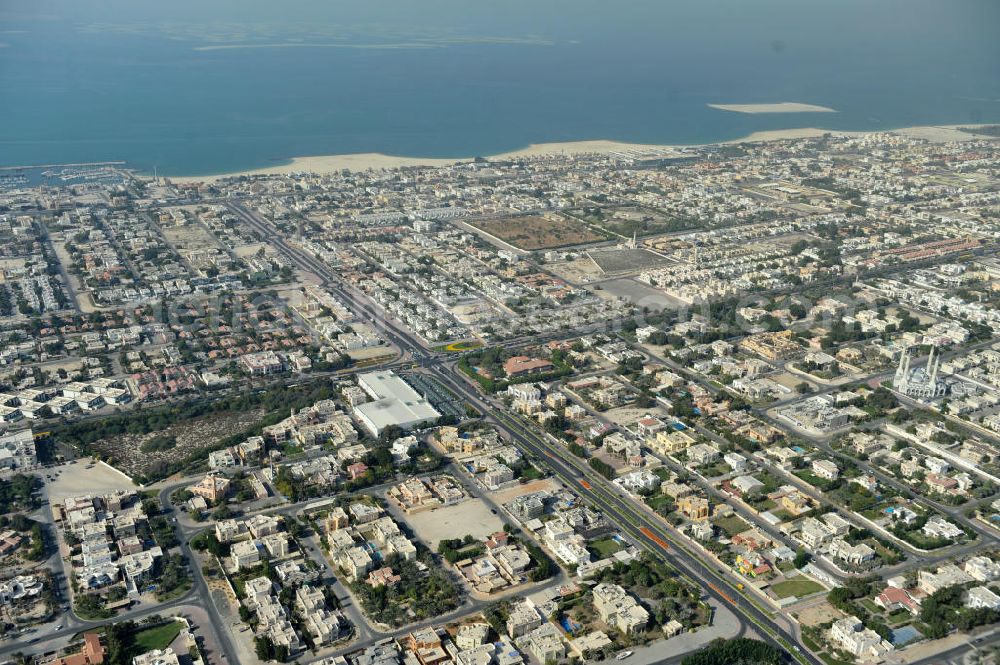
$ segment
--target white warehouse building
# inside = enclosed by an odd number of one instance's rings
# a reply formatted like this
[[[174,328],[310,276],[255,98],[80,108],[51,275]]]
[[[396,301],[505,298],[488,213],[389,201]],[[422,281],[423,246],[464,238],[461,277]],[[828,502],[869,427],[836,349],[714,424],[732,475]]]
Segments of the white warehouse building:
[[[442,415],[427,400],[393,371],[387,371],[366,373],[358,376],[358,384],[374,401],[364,403],[354,406],[355,414],[366,429],[377,437],[387,428],[394,425],[404,429],[408,429],[425,422],[433,422]]]

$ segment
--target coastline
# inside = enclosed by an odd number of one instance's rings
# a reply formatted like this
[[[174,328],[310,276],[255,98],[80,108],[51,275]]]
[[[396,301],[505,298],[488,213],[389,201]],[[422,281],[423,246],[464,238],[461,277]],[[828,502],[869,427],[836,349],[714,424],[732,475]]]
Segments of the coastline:
[[[818,105],[796,102],[780,102],[778,103],[733,104],[709,103],[708,107],[713,109],[746,114],[793,113],[837,113],[835,109]]]
[[[809,127],[780,130],[770,130],[754,132],[743,137],[715,143],[678,145],[629,143],[609,140],[590,140],[556,143],[537,143],[517,150],[486,156],[490,160],[499,160],[548,156],[603,155],[616,153],[681,154],[686,149],[709,146],[813,138],[827,134],[838,136],[857,136],[876,133],[893,133],[934,142],[973,140],[988,138],[960,132],[957,128],[988,126],[981,124],[906,127],[888,130],[862,131],[833,130]],[[345,170],[352,171],[381,170],[408,167],[438,167],[471,162],[475,157],[440,158],[396,156],[379,153],[357,153],[333,155],[305,156],[291,158],[287,163],[254,169],[201,176],[161,176],[176,184],[210,183],[227,178],[243,176],[278,175],[305,172],[323,175]]]

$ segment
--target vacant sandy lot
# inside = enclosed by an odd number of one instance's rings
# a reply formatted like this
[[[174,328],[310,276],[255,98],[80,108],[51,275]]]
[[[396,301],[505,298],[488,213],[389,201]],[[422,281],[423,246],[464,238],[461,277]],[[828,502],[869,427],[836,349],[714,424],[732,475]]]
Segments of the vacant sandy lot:
[[[27,261],[25,258],[2,258],[0,261],[0,270],[4,271],[11,270],[16,270],[23,269]]]
[[[634,430],[638,420],[648,415],[663,418],[669,418],[665,410],[661,407],[656,406],[648,408],[640,408],[627,406],[608,410],[604,414],[604,416],[618,425],[629,429]]]
[[[666,294],[665,292],[630,278],[621,278],[600,282],[601,290],[596,292],[598,296],[610,298],[615,297],[624,297],[637,307],[648,307],[655,312],[664,309],[677,309],[685,306],[683,302]]]
[[[256,244],[236,245],[233,250],[237,257],[244,258],[255,255],[260,249],[265,249],[267,252],[267,245],[264,243],[254,243]]]
[[[432,549],[436,549],[437,545],[441,540],[460,538],[469,535],[481,540],[503,528],[503,522],[499,516],[492,514],[491,510],[481,499],[471,498],[458,504],[406,516],[405,520],[411,525],[416,535]]]
[[[553,213],[540,216],[529,216],[467,221],[469,225],[519,249],[530,251],[584,244],[606,239],[593,231],[581,221]]]
[[[583,257],[563,262],[546,264],[546,268],[550,272],[575,285],[585,283],[604,278],[604,274],[589,256]]]
[[[649,250],[641,248],[633,249],[606,249],[602,248],[588,252],[588,255],[604,274],[618,274],[635,273],[673,263],[671,260]]]
[[[800,623],[804,626],[814,626],[841,618],[844,615],[826,601],[823,602],[806,608],[799,612],[797,616]]]
[[[810,112],[831,113],[837,112],[834,109],[822,106],[795,102],[783,102],[779,103],[759,104],[708,104],[709,107],[721,110],[749,114],[782,113],[806,113]]]
[[[505,504],[520,496],[542,491],[551,491],[561,488],[561,483],[555,479],[547,478],[519,485],[493,493],[491,496],[494,501],[499,504]]]
[[[796,374],[788,372],[784,372],[771,376],[770,378],[779,384],[794,391],[798,385],[804,381],[810,380],[803,374]],[[789,393],[786,397],[791,395],[793,393]]]
[[[92,464],[89,458],[84,458],[58,467],[59,474],[51,481],[47,481],[49,495],[52,502],[71,497],[90,494],[105,494],[118,489],[132,489],[136,487],[126,475],[103,463]]]

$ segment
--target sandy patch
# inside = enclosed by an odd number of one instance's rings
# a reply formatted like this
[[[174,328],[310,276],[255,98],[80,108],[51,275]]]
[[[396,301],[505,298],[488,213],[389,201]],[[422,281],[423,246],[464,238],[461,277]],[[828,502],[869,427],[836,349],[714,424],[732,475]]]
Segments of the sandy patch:
[[[825,601],[824,602],[808,607],[798,612],[797,617],[798,621],[804,626],[812,626],[821,624],[841,618],[844,614]]]
[[[823,106],[793,102],[782,102],[780,103],[758,104],[706,104],[711,108],[727,111],[748,114],[787,113],[835,113],[836,110]]]
[[[256,244],[242,245],[236,245],[233,249],[234,254],[239,258],[246,258],[255,255],[260,249],[264,249],[266,253],[270,246],[265,243],[254,243]]]
[[[0,271],[19,270],[24,268],[27,260],[23,258],[2,258],[0,261]],[[0,282],[6,281],[0,275]]]
[[[810,376],[805,373],[797,374],[789,372],[783,372],[783,373],[771,376],[770,378],[777,383],[794,391],[798,385],[804,381],[819,381],[814,377]]]
[[[933,143],[961,141],[976,140],[987,140],[991,137],[972,134],[960,131],[957,126],[929,126],[927,127],[920,127],[904,128],[896,131],[896,133],[913,138],[923,139]],[[969,125],[965,127],[976,127],[980,125]]]
[[[385,357],[390,357],[394,355],[393,347],[385,346],[348,351],[347,354],[352,360],[370,360]]]
[[[603,415],[610,420],[619,426],[634,430],[637,422],[639,420],[647,415],[651,415],[655,417],[668,418],[666,410],[658,406],[643,408],[626,406],[607,410]]]
[[[534,481],[495,492],[491,495],[494,501],[499,504],[505,504],[513,500],[518,497],[536,492],[557,490],[561,487],[561,483],[554,479],[548,478]]]
[[[503,528],[503,522],[499,516],[493,514],[487,504],[479,499],[471,498],[457,504],[405,516],[405,521],[411,525],[416,535],[432,549],[436,549],[437,545],[441,540],[448,539],[462,538],[466,535],[471,535],[480,541]]]
[[[167,176],[173,183],[213,182],[222,178],[246,175],[267,175],[303,172],[326,174],[344,170],[359,171],[414,167],[439,167],[469,162],[473,157],[439,158],[394,156],[377,153],[360,153],[356,154],[295,157],[282,164],[251,170],[201,176]],[[681,150],[708,144],[674,145],[642,144],[608,140],[586,140],[569,142],[532,144],[524,148],[495,155],[489,159],[500,161],[511,159],[556,156],[603,155],[619,155],[625,157],[665,157],[683,154]],[[833,130],[817,128],[796,128],[755,132],[743,137],[717,144],[731,144],[819,137],[826,134],[838,136],[858,136],[874,132]],[[972,135],[958,130],[959,125],[899,128],[887,131],[937,142],[968,140],[983,140],[988,137]],[[787,102],[779,104],[747,105],[712,105],[716,107],[766,107],[783,109],[766,111],[737,111],[745,113],[810,112],[837,112],[820,106]]]
[[[563,262],[546,264],[545,267],[548,271],[575,285],[585,283],[603,278],[605,276],[590,257],[583,257]]]
[[[287,174],[302,172],[319,173],[331,173],[344,170],[359,171],[409,167],[440,167],[470,161],[470,159],[450,159],[392,156],[379,153],[361,153],[355,154],[296,157],[284,164],[241,172],[214,175],[169,177],[174,183],[212,182],[225,177],[243,175],[249,176]]]
[[[685,306],[682,301],[669,295],[661,290],[628,277],[600,281],[600,289],[593,292],[600,297],[610,299],[621,297],[625,298],[638,308],[647,307],[654,311],[666,309],[675,309]]]
[[[525,148],[496,155],[490,159],[501,160],[514,158],[564,155],[569,156],[595,154],[644,154],[664,156],[668,156],[676,153],[677,147],[668,145],[643,144],[606,140],[587,140],[569,142],[532,144]]]
[[[61,472],[51,481],[47,481],[50,500],[54,503],[60,500],[72,497],[91,494],[106,494],[119,489],[137,489],[129,478],[117,470],[103,463],[92,463],[89,458],[83,458],[57,468]]]
[[[523,216],[508,218],[493,218],[466,221],[466,224],[491,237],[525,251],[547,249],[592,243],[604,240],[603,236],[594,232],[584,223],[574,218],[555,213],[549,213],[537,216]]]

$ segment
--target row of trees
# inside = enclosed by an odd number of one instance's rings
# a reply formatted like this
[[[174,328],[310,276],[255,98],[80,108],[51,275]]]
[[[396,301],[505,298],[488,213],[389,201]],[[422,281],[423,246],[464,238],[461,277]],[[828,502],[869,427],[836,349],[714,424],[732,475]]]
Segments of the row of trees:
[[[960,631],[968,631],[979,626],[1000,621],[1000,611],[987,608],[974,609],[965,607],[963,601],[966,585],[956,585],[941,589],[930,595],[921,605],[920,619],[926,626],[925,634],[929,638],[934,639],[946,636],[953,626]]]
[[[616,474],[614,469],[611,465],[596,457],[590,457],[587,463],[597,472],[609,480],[615,478]]]
[[[708,647],[683,659],[681,665],[781,665],[786,659],[786,652],[761,641],[748,638],[737,638],[732,640],[717,640]]]

